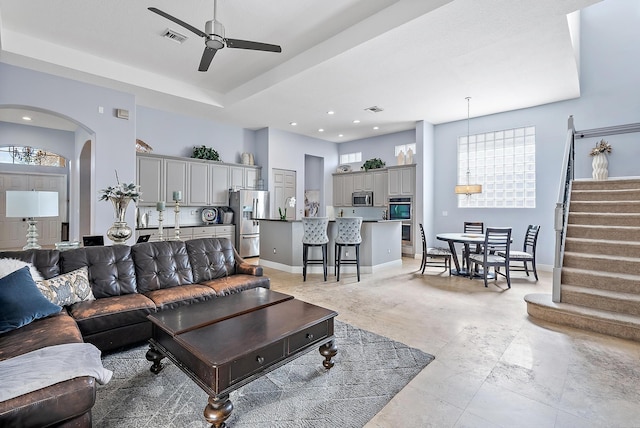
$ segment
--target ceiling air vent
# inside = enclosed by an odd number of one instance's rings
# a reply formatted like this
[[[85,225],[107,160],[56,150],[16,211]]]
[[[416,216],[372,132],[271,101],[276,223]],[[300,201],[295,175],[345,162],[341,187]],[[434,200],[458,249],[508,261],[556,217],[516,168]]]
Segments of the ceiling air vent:
[[[167,28],[163,34],[162,32],[162,36],[169,39],[181,44],[188,39],[188,37],[173,30],[169,28]]]
[[[377,113],[382,112],[384,109],[380,107],[376,106],[371,106],[373,107],[366,108],[363,110]]]

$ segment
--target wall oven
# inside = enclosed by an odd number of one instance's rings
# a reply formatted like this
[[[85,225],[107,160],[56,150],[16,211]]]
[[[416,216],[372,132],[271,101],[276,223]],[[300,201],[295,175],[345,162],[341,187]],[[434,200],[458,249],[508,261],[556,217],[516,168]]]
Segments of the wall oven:
[[[407,197],[395,197],[389,199],[389,220],[400,220],[407,221],[411,220],[412,216],[412,205],[411,198]]]
[[[401,231],[401,235],[402,245],[407,246],[411,246],[412,244],[412,238],[413,234],[412,229],[412,224],[409,220],[409,222],[402,221]]]

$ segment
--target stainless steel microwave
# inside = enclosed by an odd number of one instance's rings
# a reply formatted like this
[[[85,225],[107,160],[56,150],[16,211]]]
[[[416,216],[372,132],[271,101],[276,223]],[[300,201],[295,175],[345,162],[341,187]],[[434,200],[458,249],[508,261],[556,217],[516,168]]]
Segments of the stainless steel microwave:
[[[352,197],[352,206],[357,207],[369,207],[373,206],[373,192],[369,191],[361,191],[359,192],[353,192]]]

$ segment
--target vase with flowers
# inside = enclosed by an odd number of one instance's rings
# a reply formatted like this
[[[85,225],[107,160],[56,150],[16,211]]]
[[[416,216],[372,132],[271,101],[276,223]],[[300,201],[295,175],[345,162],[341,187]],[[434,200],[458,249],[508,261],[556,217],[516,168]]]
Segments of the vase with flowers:
[[[596,143],[595,147],[591,149],[590,154],[593,158],[592,163],[592,178],[595,180],[608,180],[608,160],[606,155],[612,151],[612,146],[607,142],[603,139]]]
[[[110,186],[105,189],[100,190],[100,201],[107,200],[111,201],[114,208],[116,220],[113,224],[107,231],[107,236],[115,244],[125,244],[128,239],[132,236],[133,231],[128,225],[125,220],[126,212],[128,206],[131,201],[137,203],[140,199],[141,194],[139,186],[133,183],[120,183],[116,170],[116,176],[117,186]]]

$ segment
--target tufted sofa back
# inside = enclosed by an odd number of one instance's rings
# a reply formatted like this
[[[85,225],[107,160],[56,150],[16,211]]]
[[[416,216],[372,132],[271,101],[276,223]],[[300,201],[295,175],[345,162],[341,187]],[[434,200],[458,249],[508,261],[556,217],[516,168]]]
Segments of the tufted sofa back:
[[[86,266],[88,268],[89,278],[93,293],[96,298],[125,295],[137,292],[137,284],[135,267],[131,254],[131,247],[123,245],[115,245],[113,246],[103,246],[87,247],[60,252],[60,261],[61,273],[67,273]]]
[[[143,293],[150,291],[194,283],[191,266],[185,243],[181,241],[165,241],[161,242],[151,242],[136,244],[130,248],[135,262],[135,266],[138,286],[138,292]]]
[[[194,281],[198,283],[235,274],[235,269],[236,263],[233,245],[229,239],[225,238],[209,239],[211,238],[203,238],[186,241],[186,247],[191,263]]]
[[[31,250],[19,251],[4,251],[0,252],[0,258],[4,258],[17,259],[34,265],[45,279],[48,279],[60,275],[60,269],[59,263],[60,257],[60,250]]]

